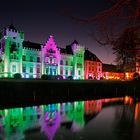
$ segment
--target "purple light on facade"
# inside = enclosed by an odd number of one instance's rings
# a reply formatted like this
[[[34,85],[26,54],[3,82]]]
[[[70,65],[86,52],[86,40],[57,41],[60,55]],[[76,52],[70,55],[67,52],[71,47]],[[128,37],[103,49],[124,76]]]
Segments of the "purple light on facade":
[[[54,41],[54,39],[52,35],[51,34],[48,40],[43,47],[43,51],[42,49],[43,52],[42,53],[46,54],[48,56],[53,56],[54,59],[55,57],[57,61],[54,62],[58,63],[58,60],[60,56],[60,52],[58,48],[57,47],[57,46]]]
[[[42,57],[44,61],[43,66],[42,68],[45,69],[47,69],[47,72],[43,71],[43,74],[54,75],[58,75],[59,71],[58,73],[58,65],[60,58],[60,50],[58,49],[53,37],[54,36],[50,36],[48,40],[42,48],[41,53],[42,51]]]
[[[47,136],[49,140],[53,140],[54,134],[55,136],[56,131],[58,128],[60,124],[60,114],[56,111],[53,112],[49,111],[51,112],[46,112],[44,118],[42,122],[41,129],[43,133]]]

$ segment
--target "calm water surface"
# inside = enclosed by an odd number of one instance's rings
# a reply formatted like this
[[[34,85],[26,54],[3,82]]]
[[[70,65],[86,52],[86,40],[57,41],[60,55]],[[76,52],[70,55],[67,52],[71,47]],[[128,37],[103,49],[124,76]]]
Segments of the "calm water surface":
[[[31,107],[19,108],[6,109],[0,110],[0,140],[60,140],[118,140],[140,140],[140,102],[134,103],[131,97],[125,96],[127,97],[118,98],[106,99],[87,101],[74,102],[55,104],[36,106]]]

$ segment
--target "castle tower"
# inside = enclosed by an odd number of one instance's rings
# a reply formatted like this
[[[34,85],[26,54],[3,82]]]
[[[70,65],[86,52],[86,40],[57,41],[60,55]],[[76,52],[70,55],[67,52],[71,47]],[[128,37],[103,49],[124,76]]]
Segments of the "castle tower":
[[[71,44],[73,52],[73,56],[74,70],[74,74],[73,74],[75,79],[84,79],[84,51],[85,53],[84,47],[80,46],[78,42],[75,40],[73,40],[75,41]]]
[[[12,77],[14,73],[21,73],[22,71],[22,43],[24,39],[24,35],[23,32],[16,31],[18,30],[11,24],[10,26],[4,29],[1,33],[1,41],[0,39],[1,45],[1,51],[3,54],[4,71],[2,72],[4,72],[4,76],[7,77]]]

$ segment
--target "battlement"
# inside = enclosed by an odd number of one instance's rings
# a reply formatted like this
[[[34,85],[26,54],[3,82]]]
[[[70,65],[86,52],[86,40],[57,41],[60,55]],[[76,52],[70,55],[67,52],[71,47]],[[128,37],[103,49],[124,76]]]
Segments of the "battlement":
[[[14,39],[18,38],[17,37],[21,39],[24,39],[24,33],[20,31],[18,31],[12,24],[9,26],[4,28],[1,32],[1,38],[7,36],[8,37],[12,37]]]
[[[23,47],[24,50],[37,51],[38,52],[42,50],[39,49],[31,48],[27,47]]]

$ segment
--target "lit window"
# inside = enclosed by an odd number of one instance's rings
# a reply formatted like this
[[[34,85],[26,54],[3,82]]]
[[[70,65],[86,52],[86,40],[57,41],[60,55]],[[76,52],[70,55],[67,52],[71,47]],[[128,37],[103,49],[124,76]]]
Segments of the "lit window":
[[[13,65],[12,68],[12,72],[16,72],[16,65]]]
[[[53,75],[56,75],[56,69],[53,69]]]
[[[33,67],[30,67],[30,73],[33,73]]]

